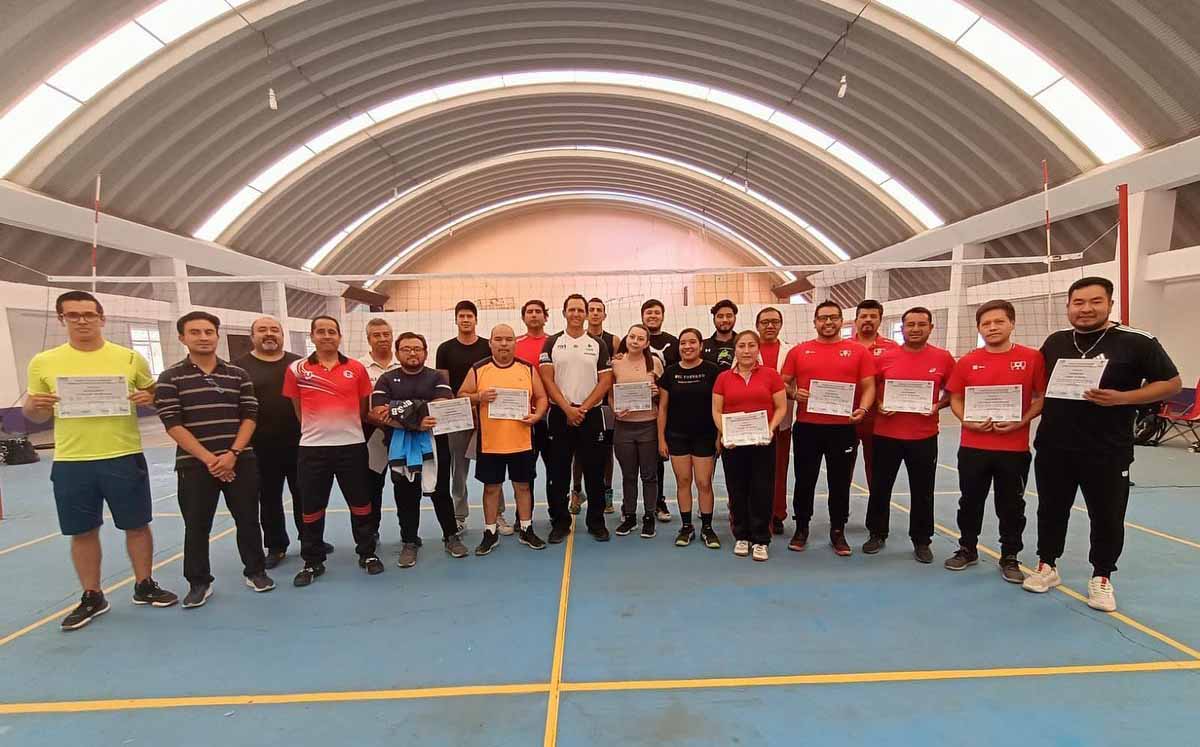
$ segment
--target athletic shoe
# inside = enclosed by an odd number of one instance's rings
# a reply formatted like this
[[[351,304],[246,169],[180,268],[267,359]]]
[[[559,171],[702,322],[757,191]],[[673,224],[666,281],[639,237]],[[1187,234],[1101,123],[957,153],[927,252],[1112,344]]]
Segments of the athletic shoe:
[[[572,526],[569,524],[552,525],[551,530],[548,536],[548,542],[552,544],[558,544],[564,542],[572,530]]]
[[[655,515],[648,514],[643,518],[640,536],[646,539],[653,538],[656,534]]]
[[[306,563],[304,567],[295,576],[293,582],[295,587],[305,587],[311,584],[317,578],[324,574],[325,570],[324,564],[321,563],[311,564]]]
[[[271,591],[276,587],[275,582],[268,576],[264,573],[259,573],[245,578],[245,585],[257,593],[262,593]]]
[[[613,498],[613,488],[609,488],[605,490],[605,501],[604,514],[611,514],[615,513]]]
[[[605,542],[609,541],[610,537],[607,527],[602,525],[598,527],[588,529],[588,533],[598,542]]]
[[[153,579],[149,577],[135,585],[132,601],[134,605],[150,605],[156,607],[169,607],[175,605],[179,600],[177,595],[160,587]]]
[[[735,543],[733,552],[735,556],[742,557],[747,557],[750,553],[750,543],[745,540],[737,540]]]
[[[784,525],[784,520],[776,518],[772,520],[771,529],[771,533],[778,536],[783,534],[785,530]]]
[[[448,538],[444,539],[444,546],[445,550],[451,557],[458,558],[465,558],[468,554],[468,550],[461,540],[460,535],[456,534]]]
[[[791,540],[789,542],[788,547],[789,551],[800,552],[805,551],[809,535],[809,530],[807,526],[802,526],[798,525]]]
[[[764,562],[768,560],[768,546],[764,544],[754,544],[752,550],[753,561]]]
[[[636,528],[638,521],[635,514],[629,514],[623,516],[622,520],[615,530],[615,534],[618,536],[626,536],[632,532]]]
[[[212,587],[211,583],[193,583],[184,598],[181,605],[184,609],[196,608],[204,606],[206,602],[212,595]]]
[[[930,564],[933,560],[932,552],[929,544],[914,544],[914,557],[917,562],[924,564]]]
[[[580,492],[572,489],[569,499],[569,512],[576,515],[580,513],[584,499]]]
[[[534,531],[532,525],[527,529],[519,530],[518,535],[519,542],[535,550],[540,550],[545,549],[546,543]]]
[[[862,550],[866,554],[878,554],[886,545],[886,538],[882,536],[872,534],[864,544]]]
[[[830,529],[830,541],[834,551],[838,556],[847,557],[852,554],[852,550],[846,540],[844,529]]]
[[[656,517],[658,521],[666,523],[671,521],[672,517],[668,507],[664,499],[658,499],[656,506]]]
[[[506,536],[510,536],[514,534],[514,528],[505,519],[503,515],[499,515],[497,518],[497,530],[499,535]]]
[[[1094,609],[1105,612],[1112,612],[1116,611],[1116,605],[1114,589],[1109,577],[1094,576],[1089,580],[1088,589],[1088,606]]]
[[[1024,582],[1025,576],[1020,567],[1018,559],[1015,555],[1008,555],[1001,558],[999,562],[1000,572],[1005,581],[1018,584]]]
[[[286,551],[268,551],[265,556],[265,560],[264,567],[269,570],[277,567],[286,557]]]
[[[679,547],[685,547],[691,544],[695,534],[694,526],[690,525],[686,525],[681,527],[674,541],[674,544]]]
[[[961,571],[978,563],[978,552],[974,550],[969,550],[961,546],[953,555],[944,561],[944,568],[951,571]]]
[[[62,620],[60,625],[62,630],[67,631],[77,630],[87,625],[95,618],[109,611],[109,605],[101,591],[87,591],[82,594],[80,604]]]
[[[460,535],[465,532],[466,525],[465,524],[465,519],[456,519],[456,533]]]
[[[488,554],[499,544],[499,538],[498,534],[489,530],[485,530],[482,538],[475,550],[476,556],[483,556]]]
[[[360,557],[358,561],[359,566],[363,569],[370,575],[378,575],[384,572],[384,565],[376,555]]]
[[[707,548],[712,549],[720,549],[721,545],[720,539],[711,526],[702,526],[701,531],[701,538]]]
[[[1040,561],[1037,568],[1025,577],[1022,585],[1025,590],[1036,593],[1045,593],[1061,584],[1061,579],[1055,567]]]
[[[399,568],[409,568],[414,566],[417,562],[419,545],[416,543],[404,542],[399,553],[397,564]]]

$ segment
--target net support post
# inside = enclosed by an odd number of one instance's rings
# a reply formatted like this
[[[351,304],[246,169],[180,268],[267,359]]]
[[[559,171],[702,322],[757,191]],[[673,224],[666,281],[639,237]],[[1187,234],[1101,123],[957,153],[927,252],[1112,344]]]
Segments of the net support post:
[[[1176,194],[1175,190],[1152,190],[1128,193],[1128,220],[1121,223],[1122,227],[1128,226],[1128,231],[1119,238],[1118,256],[1121,269],[1119,300],[1119,318],[1126,324],[1149,330],[1162,325],[1156,314],[1165,309],[1164,284],[1147,280],[1148,257],[1170,250],[1175,216]]]
[[[175,258],[150,258],[150,271],[153,276],[172,277],[172,282],[154,283],[154,297],[169,304],[171,319],[160,327],[164,359],[172,364],[186,355],[186,350],[178,340],[174,323],[177,318],[193,309],[188,281],[187,265],[183,260]]]
[[[285,283],[281,281],[259,282],[262,311],[264,315],[274,317],[279,323],[284,332],[283,346],[286,351],[297,352],[292,350],[291,335],[289,329],[289,317]]]
[[[951,266],[950,283],[946,312],[947,313],[945,346],[956,358],[977,347],[977,333],[972,313],[968,304],[968,292],[971,287],[983,283],[983,266],[956,264]],[[983,259],[985,255],[985,245],[972,243],[956,245],[952,252],[952,259],[957,261]]]
[[[890,301],[890,274],[889,270],[874,269],[867,271],[866,278],[865,298],[872,299],[882,302]]]

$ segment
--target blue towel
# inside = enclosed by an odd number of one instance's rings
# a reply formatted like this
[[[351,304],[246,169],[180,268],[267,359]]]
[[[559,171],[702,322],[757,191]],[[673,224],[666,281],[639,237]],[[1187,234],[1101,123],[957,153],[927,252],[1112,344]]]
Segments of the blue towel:
[[[397,428],[392,431],[388,455],[390,466],[396,470],[407,469],[412,472],[419,472],[425,459],[433,459],[433,439],[430,431],[413,431]]]

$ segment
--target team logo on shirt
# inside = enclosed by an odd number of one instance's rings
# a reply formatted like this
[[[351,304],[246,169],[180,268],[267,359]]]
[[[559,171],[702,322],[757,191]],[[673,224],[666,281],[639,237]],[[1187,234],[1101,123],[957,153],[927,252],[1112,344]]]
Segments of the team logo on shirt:
[[[883,352],[883,348],[881,347],[877,347],[873,349],[873,353],[875,357],[881,356]]]
[[[839,353],[842,358],[849,357],[853,354],[851,350],[843,350]]]
[[[973,364],[971,370],[973,371],[982,370],[986,368],[986,364]],[[1024,367],[1022,361],[1022,368]]]
[[[310,380],[315,376],[310,369],[302,369],[303,375],[306,380]]]
[[[928,373],[933,374],[937,374],[938,372],[936,368],[930,368],[928,372]]]
[[[805,355],[812,355],[817,353],[813,350],[809,349],[806,349],[803,351]]]
[[[1026,361],[1010,361],[1010,370],[1021,371],[1026,370]]]
[[[343,371],[343,376],[348,379],[353,379],[354,377],[353,371],[347,369]]]

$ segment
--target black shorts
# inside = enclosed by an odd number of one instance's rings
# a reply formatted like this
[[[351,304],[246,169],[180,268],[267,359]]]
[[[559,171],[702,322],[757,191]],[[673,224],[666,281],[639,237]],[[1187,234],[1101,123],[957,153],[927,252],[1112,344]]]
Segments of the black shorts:
[[[716,452],[716,434],[695,434],[667,432],[665,435],[670,456],[714,457]]]
[[[477,480],[488,486],[505,483],[506,473],[509,480],[518,483],[532,483],[536,476],[536,453],[532,450],[507,454],[497,454],[481,453],[477,455],[475,475]]]

